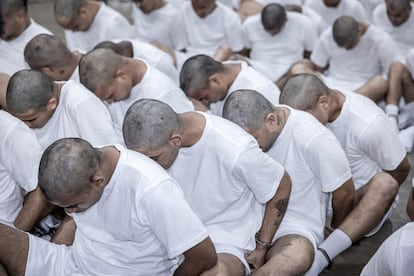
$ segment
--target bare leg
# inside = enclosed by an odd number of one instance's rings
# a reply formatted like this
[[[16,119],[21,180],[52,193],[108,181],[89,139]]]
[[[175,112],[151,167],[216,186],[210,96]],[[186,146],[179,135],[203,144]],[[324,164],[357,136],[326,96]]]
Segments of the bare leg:
[[[5,110],[6,108],[6,95],[7,85],[9,80],[9,76],[5,74],[0,73],[0,108],[1,108]]]
[[[24,275],[28,256],[29,242],[28,234],[21,231],[5,225],[0,224],[0,263],[10,275],[17,276]]]
[[[273,247],[272,247],[267,254],[267,262],[251,275],[276,275],[280,276],[291,275],[303,275],[310,267],[313,261],[314,255],[314,249],[312,244],[309,240],[302,236],[293,234],[284,236],[278,239]]]
[[[302,60],[297,62],[292,65],[286,74],[283,75],[276,83],[280,90],[282,90],[288,79],[292,76],[298,74],[304,73],[311,74],[317,77],[322,80],[320,73],[316,71],[312,63],[309,59],[304,59]]]
[[[225,61],[229,59],[232,55],[232,50],[230,46],[226,44],[224,44],[219,47],[214,55],[213,59],[219,62]]]
[[[414,101],[414,81],[412,78],[410,73],[406,67],[404,67],[404,69],[401,75],[402,81],[402,87],[403,85],[402,93],[406,103],[408,103]]]
[[[237,12],[243,22],[247,17],[257,14],[261,12],[263,8],[263,5],[253,0],[245,0],[241,2],[236,12]]]
[[[365,96],[369,98],[375,102],[378,102],[382,100],[386,96],[388,89],[388,82],[383,77],[379,76],[375,76],[367,82],[361,87],[356,90],[356,92]]]
[[[218,258],[217,264],[211,269],[201,274],[201,276],[241,276],[245,275],[245,269],[244,265],[238,258],[233,255],[224,253],[221,253],[217,254]]]

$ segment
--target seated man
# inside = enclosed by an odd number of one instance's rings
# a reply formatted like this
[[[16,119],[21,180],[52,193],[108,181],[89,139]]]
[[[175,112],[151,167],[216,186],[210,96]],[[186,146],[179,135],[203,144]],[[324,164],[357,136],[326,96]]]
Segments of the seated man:
[[[318,37],[317,30],[309,19],[301,14],[293,12],[286,13],[285,8],[279,4],[273,3],[264,7],[261,14],[256,15],[249,18],[243,23],[243,28],[247,43],[246,47],[251,50],[249,56],[248,63],[254,68],[282,87],[289,69],[293,64],[309,56]]]
[[[185,201],[182,191],[173,179],[151,160],[137,153],[129,151],[119,145],[94,148],[87,142],[78,138],[67,138],[56,141],[43,154],[39,167],[39,185],[45,197],[51,202],[65,209],[74,218],[71,222],[76,232],[70,246],[54,244],[4,225],[0,223],[0,247],[9,249],[0,251],[0,262],[10,275],[104,275],[109,274],[122,275],[198,275],[214,266],[216,259],[214,248],[204,227]],[[117,207],[122,206],[122,217]]]
[[[332,259],[356,242],[366,236],[370,236],[376,233],[390,214],[399,187],[406,178],[410,170],[410,166],[405,149],[399,140],[384,112],[367,98],[352,92],[343,93],[338,90],[328,88],[319,78],[309,74],[300,74],[290,78],[286,84],[281,95],[280,102],[308,112],[329,128],[338,139],[346,154],[349,161],[356,190],[355,207],[343,222],[328,237],[320,246],[325,252],[321,251],[316,254],[312,272],[318,274],[329,264]]]
[[[205,106],[210,108],[211,112],[216,115],[221,115],[225,98],[229,96],[234,91],[240,89],[250,89],[255,90],[262,94],[273,104],[277,104],[279,99],[280,91],[278,87],[270,80],[244,62],[227,62],[221,63],[216,61],[212,58],[204,55],[199,55],[190,58],[185,62],[180,73],[180,85],[187,96],[202,102]]]
[[[2,61],[0,64],[0,72],[11,75],[17,71],[28,68],[23,56],[24,47],[31,38],[40,33],[46,33],[51,34],[51,32],[42,26],[38,25],[28,14],[26,1],[22,0],[2,0],[0,3],[0,60]]]
[[[408,196],[406,210],[407,214],[412,222],[413,220],[414,222],[414,182],[412,179],[412,186],[410,195]]]
[[[146,61],[150,66],[154,67],[162,72],[169,77],[170,77],[173,82],[178,84],[178,72],[174,65],[172,58],[166,53],[162,51],[156,47],[148,43],[137,40],[127,39],[129,40],[122,40],[104,41],[96,45],[93,49],[104,48],[111,49],[116,53],[124,56],[136,59],[142,59]]]
[[[244,40],[240,18],[232,9],[220,3],[216,3],[216,0],[191,0],[184,4],[178,17],[176,23],[175,50],[176,48],[177,68],[180,69],[185,60],[190,57],[199,54],[204,54],[212,57],[218,61],[222,61],[228,58],[232,52],[241,52],[244,48]]]
[[[6,94],[8,82],[10,77],[6,74],[0,73],[0,109],[6,110]]]
[[[54,13],[56,21],[59,25],[65,29],[65,39],[69,49],[72,51],[77,50],[84,53],[90,51],[99,42],[107,40],[134,38],[135,34],[132,27],[125,17],[104,3],[91,0],[55,0]]]
[[[31,69],[41,71],[53,80],[56,81],[64,81],[73,80],[79,82],[79,75],[78,64],[83,55],[83,54],[77,51],[70,51],[62,40],[56,36],[47,34],[39,34],[31,39],[26,46],[24,50],[24,56]]]
[[[396,231],[384,241],[376,252],[365,266],[360,275],[363,276],[369,276],[374,275],[378,276],[399,275],[412,275],[414,259],[414,223],[412,222],[405,225]]]
[[[124,139],[128,148],[145,154],[163,166],[180,185],[190,206],[199,217],[207,229],[218,254],[218,265],[206,275],[244,275],[249,273],[250,269],[244,255],[248,250],[255,259],[250,265],[254,268],[259,266],[268,250],[272,245],[272,239],[282,220],[288,205],[291,186],[290,179],[281,166],[262,152],[252,137],[236,126],[223,118],[199,112],[191,112],[176,114],[167,104],[154,100],[144,99],[134,103],[127,112],[123,126]]]
[[[327,72],[327,76],[322,76],[325,82],[332,87],[356,92],[366,96],[376,102],[385,100],[386,104],[385,110],[393,124],[394,128],[398,131],[398,125],[397,118],[399,110],[398,106],[401,96],[405,97],[409,93],[409,89],[405,87],[402,78],[403,73],[406,69],[402,63],[404,62],[403,57],[399,54],[396,44],[389,35],[376,27],[356,20],[349,16],[342,16],[335,21],[332,28],[325,31],[318,40],[310,57],[312,63],[306,62],[310,67],[302,71],[294,67],[292,69],[292,74],[304,72],[306,73],[310,72],[315,73],[310,68],[315,70],[320,73],[324,72],[329,68]],[[388,75],[388,80],[384,77]]]
[[[389,34],[393,38],[397,45],[402,55],[406,56],[409,50],[414,47],[414,38],[411,34],[411,30],[413,30],[414,26],[414,13],[412,13],[412,5],[410,0],[385,0],[383,4],[378,5],[374,11],[373,16],[373,24],[380,28]]]
[[[108,49],[95,49],[84,56],[80,63],[80,77],[81,83],[91,90],[99,98],[105,102],[111,114],[115,129],[119,139],[122,139],[122,124],[125,114],[132,103],[138,99],[147,98],[158,99],[163,101],[170,105],[175,111],[180,112],[193,111],[194,107],[191,102],[174,82],[164,74],[156,69],[148,65],[145,61],[122,56]]]
[[[353,206],[354,188],[351,177],[351,172],[345,155],[336,138],[310,115],[284,106],[274,106],[260,94],[251,90],[239,90],[232,93],[226,100],[223,112],[223,117],[239,125],[257,139],[262,150],[285,167],[291,178],[292,188],[289,204],[284,218],[274,238],[275,242],[274,248],[268,252],[265,265],[257,271],[259,275],[302,275],[311,267],[315,251],[324,238],[325,218],[328,194],[332,193],[333,217],[331,224],[334,228],[341,223]]]
[[[97,98],[82,85],[74,81],[64,82],[54,82],[44,74],[38,71],[30,70],[22,70],[14,74],[10,79],[8,84],[6,97],[7,103],[7,111],[24,122],[35,132],[42,150],[58,139],[69,137],[78,137],[89,140],[91,144],[98,146],[112,144],[123,140],[118,140],[115,133],[109,112],[98,98]]]

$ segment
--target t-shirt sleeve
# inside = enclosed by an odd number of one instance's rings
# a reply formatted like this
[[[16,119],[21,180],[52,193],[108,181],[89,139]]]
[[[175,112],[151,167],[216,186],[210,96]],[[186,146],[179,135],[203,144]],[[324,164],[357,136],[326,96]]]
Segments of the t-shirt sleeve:
[[[383,71],[386,74],[388,74],[390,67],[393,62],[399,62],[404,63],[404,58],[400,53],[397,45],[391,36],[390,36],[384,32],[383,34],[383,38],[379,41],[378,42],[378,48],[379,46],[378,52],[380,56],[380,60]]]
[[[173,179],[168,179],[157,185],[145,194],[140,201],[141,203],[137,208],[137,213],[143,213],[143,220],[147,223],[161,243],[167,250],[169,258],[173,258],[178,256],[196,245],[208,237],[207,230],[185,200],[182,190]]]
[[[316,42],[312,53],[310,58],[312,62],[318,66],[323,68],[327,66],[329,62],[329,51],[330,53],[329,44],[329,37],[333,29],[329,28],[328,29],[324,31]]]
[[[304,47],[306,51],[311,51],[313,50],[318,38],[318,34],[316,26],[312,23],[310,19],[309,19],[305,17],[302,20],[303,31],[304,37]]]
[[[408,69],[410,72],[412,78],[414,79],[414,49],[411,49],[408,53],[406,59],[406,65]]]
[[[248,148],[242,153],[240,155],[233,165],[233,176],[239,181],[245,183],[255,196],[256,200],[261,203],[264,204],[274,196],[278,188],[285,171],[283,167],[260,149],[257,143],[251,142]]]
[[[245,46],[244,36],[243,34],[241,21],[238,15],[234,12],[232,12],[225,17],[225,26],[227,41],[231,47],[234,53],[235,52],[242,51]]]

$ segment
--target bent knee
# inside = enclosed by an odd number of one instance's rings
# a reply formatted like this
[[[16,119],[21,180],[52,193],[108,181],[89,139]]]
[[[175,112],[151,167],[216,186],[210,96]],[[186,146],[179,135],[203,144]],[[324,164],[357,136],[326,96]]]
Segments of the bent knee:
[[[377,192],[381,197],[386,198],[394,198],[398,191],[399,186],[397,181],[390,175],[387,173],[379,173],[372,178],[371,181],[369,189]]]

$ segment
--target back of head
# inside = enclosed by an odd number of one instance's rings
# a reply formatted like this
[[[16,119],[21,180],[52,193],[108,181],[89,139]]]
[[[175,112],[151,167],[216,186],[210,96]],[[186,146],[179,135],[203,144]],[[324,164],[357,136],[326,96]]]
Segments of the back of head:
[[[263,8],[261,15],[261,20],[265,30],[269,31],[276,30],[280,30],[283,26],[286,20],[287,16],[285,8],[281,5],[276,3],[272,3],[267,5]]]
[[[50,98],[54,96],[53,83],[49,77],[39,71],[29,70],[22,70],[15,73],[10,79],[7,88],[6,96],[7,108],[10,112],[17,114],[23,114],[30,110],[38,110],[46,106]]]
[[[192,90],[206,89],[209,85],[209,77],[214,74],[224,71],[224,67],[221,63],[216,61],[212,58],[206,55],[196,55],[186,60],[182,67],[180,74],[180,87],[188,96]]]
[[[254,132],[261,128],[265,122],[266,115],[273,111],[274,106],[261,94],[256,91],[252,90],[238,90],[231,93],[227,98],[224,104],[223,111],[223,117],[237,124],[246,130],[250,132]]]
[[[63,17],[68,19],[72,19],[76,17],[78,15],[80,8],[89,0],[55,0],[54,7],[54,13],[55,17]]]
[[[40,70],[44,67],[55,67],[53,68],[62,67],[68,63],[72,55],[71,51],[67,48],[65,44],[61,39],[56,36],[47,34],[39,34],[34,37],[29,41],[24,50],[24,56],[26,61],[32,69]]]
[[[280,104],[285,104],[297,109],[304,110],[310,110],[316,107],[319,97],[323,95],[328,95],[329,89],[320,79],[315,76],[311,74],[299,74],[293,76],[289,78],[284,87],[279,100]]]
[[[385,2],[388,7],[392,9],[400,9],[404,8],[408,9],[411,5],[411,0],[386,0]]]
[[[128,110],[124,118],[123,125],[123,134],[125,143],[128,148],[152,149],[157,149],[168,142],[173,132],[179,129],[179,120],[178,116],[169,105],[160,101],[151,99],[143,99],[135,102]]]
[[[125,53],[125,44],[131,42],[126,41],[122,41],[118,43],[117,43],[110,41],[102,41],[95,46],[94,49],[109,49],[120,55],[127,56]]]
[[[123,57],[109,49],[104,49],[96,49],[89,52],[81,58],[79,65],[79,70],[80,82],[88,88],[89,90],[94,91],[98,88],[110,83],[115,76],[117,70],[123,63]]]
[[[27,12],[27,0],[1,0],[0,3],[0,14],[3,16],[9,16],[17,13],[18,11],[23,10],[26,12]]]
[[[338,46],[343,47],[351,41],[355,39],[355,38],[358,34],[358,23],[353,17],[349,16],[342,16],[338,18],[334,21],[334,22],[332,30],[333,34],[333,37]]]
[[[88,185],[98,169],[100,164],[99,156],[96,150],[87,142],[79,138],[65,138],[56,141],[47,148],[43,154],[40,162],[38,178],[39,186],[45,196],[48,200],[55,201],[59,199],[64,195],[76,195],[84,189],[89,187]]]

